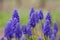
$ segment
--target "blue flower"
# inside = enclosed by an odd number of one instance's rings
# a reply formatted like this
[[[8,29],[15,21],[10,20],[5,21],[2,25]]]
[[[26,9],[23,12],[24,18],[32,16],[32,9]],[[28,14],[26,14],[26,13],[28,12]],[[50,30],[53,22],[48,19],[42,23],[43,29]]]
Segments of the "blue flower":
[[[16,38],[21,38],[22,34],[22,31],[20,27],[20,22],[18,13],[16,9],[15,9],[13,14],[12,17],[12,29],[14,33]]]
[[[18,11],[15,9],[12,16],[12,19],[17,18],[17,19],[19,23],[19,18]]]
[[[26,25],[23,25],[22,28],[23,33],[26,34],[27,30],[26,31],[27,27]]]
[[[12,20],[10,20],[7,24],[4,31],[4,36],[8,38],[12,38],[13,36],[12,24]]]
[[[47,21],[46,19],[45,24],[50,25],[50,21],[48,19]]]
[[[34,15],[33,15],[29,21],[29,25],[31,25],[31,27],[35,27],[36,25],[36,23]]]
[[[55,40],[56,38],[54,34],[52,34],[50,40]]]
[[[40,9],[39,14],[39,18],[41,21],[44,17],[42,9]]]
[[[12,32],[15,32],[16,26],[16,25],[18,22],[17,18],[13,18],[15,19],[12,19],[12,25],[11,23],[12,28],[10,28],[14,31]]]
[[[32,7],[30,11],[30,18],[31,16],[35,11],[33,7]]]
[[[58,32],[58,27],[56,23],[54,23],[54,29],[53,27],[54,33],[56,33]]]
[[[38,37],[38,40],[42,40],[42,38]]]
[[[16,24],[15,34],[16,38],[21,38],[22,36],[22,30],[21,30],[19,22]]]
[[[39,15],[37,10],[35,13],[35,18],[37,24],[39,21]]]
[[[32,29],[30,28],[29,27],[28,25],[26,34],[28,37],[32,36]]]
[[[44,36],[47,36],[47,38],[50,34],[51,30],[50,25],[44,24],[42,25],[42,29]]]
[[[46,20],[49,20],[50,25],[52,21],[51,16],[49,11],[46,16]]]
[[[36,12],[37,13],[33,13],[29,21],[29,26],[30,24],[32,28],[33,26],[33,28],[37,25],[35,24],[39,22],[38,15],[38,13]]]
[[[14,10],[14,13],[11,20],[8,22],[6,27],[5,30],[4,36],[8,38],[8,40],[13,37],[15,36],[13,35],[14,33],[16,38],[21,38],[22,35],[22,31],[20,27],[20,22],[17,10]]]
[[[31,25],[23,25],[22,28],[23,33],[27,36],[30,37],[32,34],[32,30],[30,26]]]

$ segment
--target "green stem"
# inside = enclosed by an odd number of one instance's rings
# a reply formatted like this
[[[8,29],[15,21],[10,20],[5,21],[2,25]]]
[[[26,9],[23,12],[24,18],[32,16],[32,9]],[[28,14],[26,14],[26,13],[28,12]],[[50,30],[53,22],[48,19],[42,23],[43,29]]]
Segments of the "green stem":
[[[32,28],[32,35],[33,33],[32,38],[34,40],[34,28]]]
[[[44,36],[44,38],[45,40],[49,40],[49,37],[48,36]]]

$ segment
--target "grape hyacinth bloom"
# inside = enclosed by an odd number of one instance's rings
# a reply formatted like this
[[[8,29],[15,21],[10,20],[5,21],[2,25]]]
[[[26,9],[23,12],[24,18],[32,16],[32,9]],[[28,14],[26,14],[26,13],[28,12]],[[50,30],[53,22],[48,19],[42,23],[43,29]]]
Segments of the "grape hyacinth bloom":
[[[22,33],[20,26],[20,22],[19,17],[17,10],[14,10],[14,12],[12,16],[12,18],[8,23],[5,29],[5,34],[4,32],[5,36],[5,38],[6,36],[8,40],[13,40],[10,38],[13,38],[15,33],[15,37],[19,40],[20,37],[21,39]]]
[[[32,36],[32,30],[30,26],[31,25],[23,25],[22,27],[22,31],[25,36],[27,40],[29,39],[30,40],[30,38],[28,38]]]
[[[18,22],[20,21],[17,9],[15,9],[12,16],[12,19],[17,18]]]
[[[55,40],[56,39],[55,34],[52,34],[50,40]]]
[[[46,20],[49,20],[50,25],[52,21],[51,18],[50,12],[48,12],[46,16]]]
[[[30,36],[32,35],[32,30],[30,26],[31,25],[23,25],[22,28],[23,34],[24,34],[29,37]]]
[[[20,21],[18,13],[16,9],[15,8],[13,15],[12,14],[13,24],[12,25],[15,36],[18,40],[20,39],[22,35],[22,31],[20,27]]]
[[[50,30],[50,25],[43,25],[43,28],[42,29],[45,36],[49,36]]]
[[[12,19],[12,25],[11,23],[12,27],[13,32],[15,32],[16,26],[16,25],[18,22],[17,18],[13,18],[15,19]]]
[[[19,22],[16,24],[15,35],[17,39],[18,37],[18,40],[20,40],[20,39],[22,36],[22,30],[21,30]]]
[[[27,31],[27,35],[28,37],[32,36],[32,30],[28,28]]]
[[[13,36],[12,24],[12,20],[10,20],[7,24],[4,31],[4,35],[8,40],[12,40],[10,39],[14,37]]]
[[[30,11],[30,18],[31,16],[35,11],[33,7],[32,7]]]
[[[54,23],[53,32],[56,38],[56,36],[58,31],[58,27],[56,23]]]
[[[30,26],[34,28],[36,26],[35,15],[34,13],[28,23]]]
[[[54,29],[53,27],[54,33],[56,33],[58,32],[58,27],[56,23],[54,23]]]
[[[49,36],[51,29],[50,25],[47,24],[43,24],[42,26],[42,30],[45,36]]]
[[[45,39],[46,40],[47,40],[47,39],[51,34],[51,28],[49,23],[48,25],[48,20],[46,20],[46,23],[42,25],[42,29]]]
[[[33,13],[28,23],[30,26],[34,28],[36,25],[36,23],[40,22],[39,21],[38,17],[38,13],[36,12],[34,13]]]
[[[27,25],[26,30],[26,34],[28,37],[32,36],[32,30],[30,26],[31,25]]]
[[[39,14],[39,19],[42,20],[44,18],[42,9],[40,9]]]
[[[22,30],[23,34],[26,34],[27,30],[26,31],[27,27],[26,25],[22,25]]]
[[[40,22],[39,21],[39,15],[37,10],[35,13],[36,17],[35,21],[36,19],[36,23]]]

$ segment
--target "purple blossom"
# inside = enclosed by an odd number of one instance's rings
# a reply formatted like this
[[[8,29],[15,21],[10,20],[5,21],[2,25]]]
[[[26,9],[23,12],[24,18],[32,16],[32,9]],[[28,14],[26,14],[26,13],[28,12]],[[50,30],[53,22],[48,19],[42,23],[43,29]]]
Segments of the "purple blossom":
[[[50,25],[46,24],[43,24],[42,26],[42,30],[44,34],[44,36],[48,36],[47,37],[50,35],[51,29]]]
[[[50,25],[52,21],[51,16],[49,11],[46,16],[46,20],[49,20]]]
[[[55,40],[56,39],[55,34],[52,34],[50,40]]]
[[[4,31],[4,36],[8,38],[12,38],[13,36],[12,24],[12,20],[10,20],[7,24]]]
[[[35,13],[36,17],[35,15],[36,24],[37,23],[39,22],[39,15],[37,10]]]
[[[20,22],[18,13],[16,9],[15,9],[13,14],[12,17],[13,21],[12,22],[12,29],[16,37],[17,38],[21,38],[22,34],[22,31],[20,27]]]
[[[31,16],[35,11],[33,7],[32,7],[30,11],[30,18]]]
[[[34,28],[36,25],[36,23],[40,22],[39,21],[37,12],[35,13],[33,13],[30,19],[28,24],[32,27]]]
[[[32,30],[30,26],[31,25],[23,25],[22,28],[23,33],[27,36],[28,36],[28,37],[32,35]]]
[[[17,18],[13,18],[15,19],[12,19],[12,25],[11,23],[12,28],[10,28],[14,31],[12,32],[15,32],[16,26],[16,25],[18,22]]]
[[[20,22],[17,10],[14,10],[14,13],[11,20],[7,23],[7,25],[5,29],[5,37],[9,38],[7,39],[10,40],[10,38],[14,37],[14,35],[13,35],[14,33],[16,38],[21,38],[22,34],[22,31],[20,27]]]
[[[26,31],[27,27],[26,25],[22,25],[22,30],[25,35],[27,31],[27,29]]]
[[[19,23],[19,18],[18,11],[15,9],[12,16],[12,19],[17,18],[17,19]]]
[[[29,26],[27,26],[27,32],[26,32],[28,37],[32,36],[32,30],[33,29],[29,28]]]
[[[36,26],[36,22],[31,20],[30,19],[29,24],[30,26],[34,28]]]
[[[22,31],[20,27],[20,23],[18,22],[16,25],[15,34],[16,38],[21,38],[22,36]]]
[[[56,23],[54,23],[54,29],[53,27],[54,33],[56,33],[58,32],[58,27]]]
[[[47,19],[45,23],[48,25],[50,25],[50,21],[48,20]]]
[[[39,18],[41,21],[44,17],[42,9],[40,9],[39,14]]]

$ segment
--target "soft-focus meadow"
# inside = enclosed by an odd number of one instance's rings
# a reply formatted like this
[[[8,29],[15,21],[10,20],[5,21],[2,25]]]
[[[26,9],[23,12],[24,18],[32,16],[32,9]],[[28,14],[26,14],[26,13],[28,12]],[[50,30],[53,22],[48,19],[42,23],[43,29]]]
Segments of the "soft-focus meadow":
[[[0,38],[3,36],[4,30],[5,27],[8,21],[9,21],[12,16],[12,14],[14,10],[14,8],[17,8],[20,18],[20,21],[21,25],[26,24],[28,23],[29,19],[30,8],[33,7],[31,6],[33,5],[34,9],[35,7],[36,12],[38,8],[39,11],[40,7],[39,5],[38,7],[39,3],[38,1],[40,0],[37,1],[35,0],[37,2],[34,2],[34,0],[32,1],[30,3],[32,2],[32,5],[31,4],[29,4],[29,2],[26,0],[26,1],[23,0],[21,7],[19,6],[18,7],[19,4],[18,2],[18,5],[15,5],[16,3],[14,1],[10,3],[9,2],[8,0],[6,4],[6,1],[5,4],[3,4],[2,10],[0,7]],[[44,8],[42,8],[44,13],[44,18],[46,15],[47,11],[50,11],[50,15],[51,13],[53,23],[56,22],[58,26],[59,31],[57,36],[60,36],[59,32],[60,34],[60,1],[58,0],[59,1],[53,0],[55,1],[46,1],[46,4]],[[0,4],[1,6],[1,2]],[[3,1],[3,3],[4,3],[4,2]],[[25,5],[24,3],[25,2]],[[12,5],[11,6],[11,4],[12,4]]]

